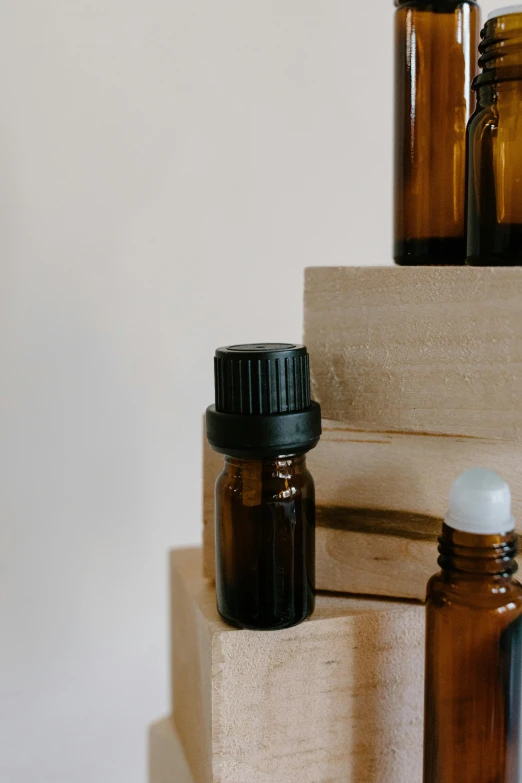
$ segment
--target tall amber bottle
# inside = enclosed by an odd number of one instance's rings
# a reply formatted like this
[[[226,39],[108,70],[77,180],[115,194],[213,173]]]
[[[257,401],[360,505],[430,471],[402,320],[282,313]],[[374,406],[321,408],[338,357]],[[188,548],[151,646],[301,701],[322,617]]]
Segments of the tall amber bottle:
[[[499,476],[487,469],[472,469],[461,475],[453,484],[450,495],[450,506],[439,542],[441,571],[430,579],[427,592],[424,769],[424,783],[519,783],[522,770],[520,763],[520,720],[522,587],[513,577],[516,567],[517,539],[511,514],[509,489]]]
[[[471,265],[500,266],[522,266],[522,59],[522,6],[514,6],[503,9],[490,15],[482,31],[479,64],[482,68],[473,85],[477,95],[477,107],[468,125],[467,212],[467,263]]]
[[[224,468],[217,480],[215,494],[216,582],[218,612],[227,622],[237,627],[258,630],[273,630],[292,626],[307,618],[313,612],[315,597],[315,500],[313,479],[306,466],[305,454],[317,444],[321,431],[320,407],[310,397],[309,358],[305,347],[289,344],[249,344],[217,349],[215,360],[216,402],[207,409],[207,436],[212,448],[225,455]]]
[[[479,28],[479,8],[473,0],[396,0],[395,31],[395,92],[394,261],[402,265],[463,265],[466,257],[464,207],[465,177],[465,145],[466,125],[473,108],[471,85],[476,69]]]

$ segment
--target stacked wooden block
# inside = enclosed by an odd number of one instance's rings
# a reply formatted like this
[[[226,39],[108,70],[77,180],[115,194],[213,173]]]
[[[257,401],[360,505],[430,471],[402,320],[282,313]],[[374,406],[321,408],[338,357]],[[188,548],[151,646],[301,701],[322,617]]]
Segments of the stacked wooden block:
[[[204,550],[172,554],[173,718],[151,728],[151,783],[346,783],[416,783],[421,780],[424,616],[422,603],[427,579],[436,569],[436,543],[451,481],[468,466],[483,465],[497,470],[512,486],[515,518],[521,519],[522,360],[522,269],[376,268],[313,268],[306,272],[304,340],[312,358],[313,396],[322,404],[324,435],[307,459],[316,483],[318,510],[317,547],[317,586],[321,591],[313,618],[294,629],[263,633],[232,630],[216,614],[213,581],[213,485],[223,459],[204,445]]]

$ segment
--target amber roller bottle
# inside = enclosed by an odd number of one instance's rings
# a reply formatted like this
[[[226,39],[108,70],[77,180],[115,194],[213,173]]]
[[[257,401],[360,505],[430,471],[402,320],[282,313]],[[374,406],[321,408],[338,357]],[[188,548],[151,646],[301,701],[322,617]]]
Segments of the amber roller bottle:
[[[273,630],[292,626],[304,620],[313,612],[315,596],[315,503],[313,479],[306,466],[305,454],[318,443],[321,432],[320,406],[310,399],[309,358],[305,346],[266,343],[230,346],[218,349],[215,356],[215,404],[207,408],[206,427],[209,444],[225,456],[224,468],[217,480],[215,491],[216,588],[218,612],[228,623],[241,628]]]
[[[479,8],[473,0],[396,0],[395,31],[395,106],[394,261],[402,265],[462,265],[466,257],[464,208],[465,192],[465,148],[466,126],[474,105],[470,84],[477,71],[479,27]]]
[[[439,542],[439,564],[442,570],[428,582],[427,599],[424,765],[424,783],[520,783],[522,772],[520,763],[522,623],[522,587],[513,577],[516,567],[517,537],[514,531],[509,488],[499,476],[489,469],[477,468],[465,472],[453,484],[450,495],[450,504]]]

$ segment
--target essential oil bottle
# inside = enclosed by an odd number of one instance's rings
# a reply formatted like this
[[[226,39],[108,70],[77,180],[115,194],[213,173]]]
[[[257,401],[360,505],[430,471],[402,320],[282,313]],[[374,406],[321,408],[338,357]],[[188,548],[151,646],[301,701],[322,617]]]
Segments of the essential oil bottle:
[[[482,71],[475,79],[473,85],[477,95],[477,107],[468,125],[467,166],[467,264],[478,266],[522,266],[522,182],[520,174],[522,167],[522,6],[518,5],[501,9],[490,14],[481,34],[479,65]]]
[[[427,590],[425,691],[424,783],[517,783],[521,780],[520,749],[522,586],[512,577],[516,570],[517,537],[514,530],[509,487],[495,472],[481,468],[474,468],[463,473],[451,487],[449,507],[439,540],[439,564],[442,570],[429,581]]]
[[[292,626],[304,620],[313,613],[315,597],[315,500],[313,479],[306,466],[306,453],[316,445],[321,433],[320,406],[310,399],[309,355],[303,345],[266,343],[237,345],[217,349],[215,356],[215,404],[207,409],[206,422],[207,437],[211,446],[224,455],[224,468],[216,482],[215,495],[216,583],[218,611],[224,620],[237,627],[259,630],[274,630]]]
[[[474,104],[471,82],[477,70],[479,26],[479,8],[473,0],[396,0],[395,29],[395,79],[394,260],[399,265],[464,265],[466,257],[465,234],[465,162],[466,126]]]

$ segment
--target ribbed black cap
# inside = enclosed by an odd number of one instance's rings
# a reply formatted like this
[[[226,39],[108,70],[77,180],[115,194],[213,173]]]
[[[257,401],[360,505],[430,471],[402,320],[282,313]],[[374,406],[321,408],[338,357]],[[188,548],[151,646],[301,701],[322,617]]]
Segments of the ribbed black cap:
[[[310,383],[309,356],[305,346],[285,343],[260,343],[228,346],[215,350],[215,404],[207,409],[207,436],[212,447],[218,451],[235,456],[268,457],[306,451],[315,446],[321,433],[319,406],[310,399]]]
[[[240,345],[217,349],[214,361],[215,373],[215,407],[218,412],[249,414],[279,413],[302,410],[310,406],[310,386],[309,357],[305,347],[289,344],[265,343],[267,344]]]

